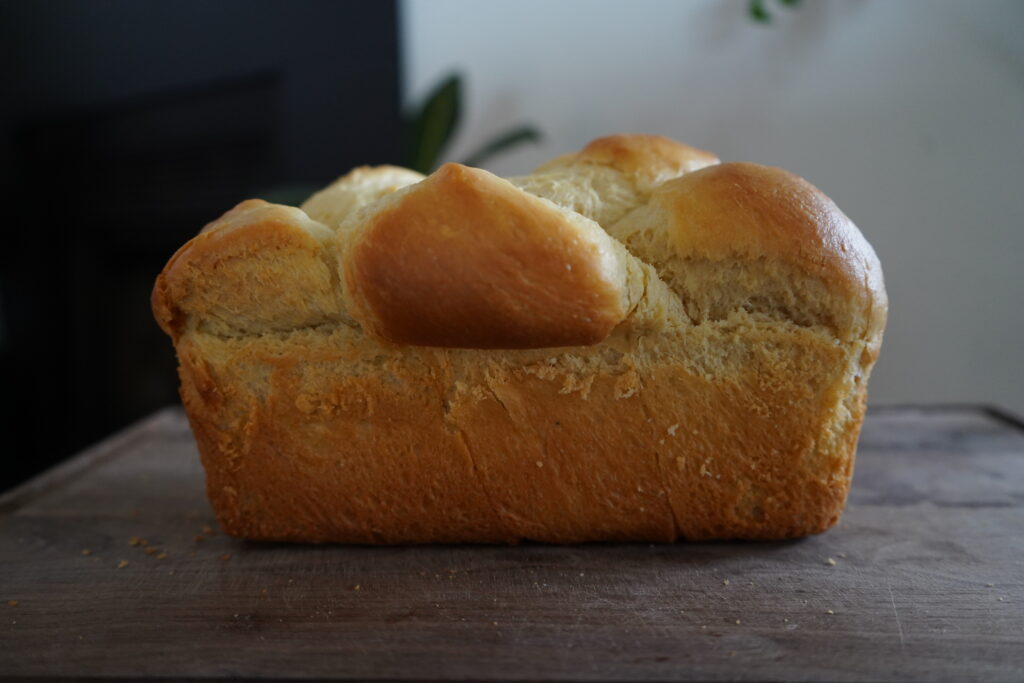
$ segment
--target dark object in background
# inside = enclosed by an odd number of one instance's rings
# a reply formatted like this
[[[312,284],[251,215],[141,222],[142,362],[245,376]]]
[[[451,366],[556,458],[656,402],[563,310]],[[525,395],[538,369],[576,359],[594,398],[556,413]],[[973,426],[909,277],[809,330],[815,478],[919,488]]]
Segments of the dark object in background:
[[[299,184],[324,185],[356,164],[398,162],[400,130],[398,55],[394,2],[119,1],[111,2],[0,3],[0,40],[9,52],[2,66],[7,101],[0,115],[0,148],[6,212],[0,266],[0,418],[5,444],[0,474],[0,491],[156,408],[177,401],[174,351],[149,314],[149,293],[156,275],[176,249],[203,226],[241,200],[277,187]]]

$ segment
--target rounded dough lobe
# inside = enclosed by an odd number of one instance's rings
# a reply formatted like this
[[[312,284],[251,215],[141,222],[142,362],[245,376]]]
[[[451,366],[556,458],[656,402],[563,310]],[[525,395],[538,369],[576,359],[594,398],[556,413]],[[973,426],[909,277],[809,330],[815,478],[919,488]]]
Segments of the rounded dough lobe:
[[[448,163],[426,180],[373,206],[374,212],[349,234],[350,245],[341,247],[350,309],[370,332],[393,343],[456,348],[533,348],[594,344],[604,339],[629,311],[627,253],[591,221],[524,192],[485,171]]]
[[[533,174],[509,179],[518,187],[592,219],[606,228],[635,208],[646,203],[652,191],[663,182],[718,162],[717,157],[707,152],[659,136],[645,135],[615,135],[594,140],[579,152],[561,156],[541,166]]]
[[[327,255],[325,245],[332,237],[331,232],[296,208],[271,204],[261,200],[246,200],[210,224],[174,255],[158,278],[151,299],[154,314],[164,331],[176,339],[188,326],[224,336],[247,335],[312,327],[346,321],[347,317],[340,306],[331,259]]]
[[[833,327],[840,339],[871,339],[880,336],[885,323],[887,302],[880,264],[872,248],[849,218],[822,192],[802,178],[781,169],[749,163],[727,163],[668,182],[658,195],[671,209],[671,234],[677,252],[700,256],[714,262],[742,253],[746,258],[785,264],[825,284],[832,298]]]
[[[725,319],[735,310],[790,320],[801,326],[823,325],[841,340],[866,340],[878,347],[886,318],[887,304],[880,264],[873,250],[853,223],[817,188],[795,175],[782,170],[750,163],[722,163],[676,178],[657,188],[648,205],[636,210],[611,227],[609,231],[639,258],[654,265],[663,279],[682,297],[694,321]]]
[[[648,194],[665,181],[702,168],[719,163],[719,159],[712,153],[680,143],[662,136],[635,134],[620,134],[595,139],[577,153],[561,156],[538,167],[534,173],[541,173],[555,169],[585,164],[609,167],[631,179],[640,193]]]
[[[313,195],[299,207],[315,220],[333,229],[337,228],[349,214],[361,207],[397,190],[420,181],[425,177],[421,174],[404,168],[384,165],[375,167],[363,166],[355,169]]]

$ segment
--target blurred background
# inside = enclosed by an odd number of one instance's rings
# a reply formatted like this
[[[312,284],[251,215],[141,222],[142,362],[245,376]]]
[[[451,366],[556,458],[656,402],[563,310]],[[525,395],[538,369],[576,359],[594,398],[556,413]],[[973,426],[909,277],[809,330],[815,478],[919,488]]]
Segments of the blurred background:
[[[725,160],[746,160],[785,167],[817,184],[858,224],[880,255],[892,303],[881,360],[871,380],[872,403],[986,403],[1024,414],[1024,282],[1018,264],[1024,240],[1024,3],[1017,0],[627,0],[413,0],[364,2],[225,0],[1,0],[0,21],[4,93],[0,116],[0,171],[5,204],[0,270],[0,417],[5,441],[0,491],[177,398],[172,345],[151,320],[148,299],[153,280],[171,254],[204,224],[250,195],[293,202],[357,164],[386,162],[429,168],[442,160],[470,160],[502,175],[518,174],[601,135],[618,132],[658,133],[713,151]]]

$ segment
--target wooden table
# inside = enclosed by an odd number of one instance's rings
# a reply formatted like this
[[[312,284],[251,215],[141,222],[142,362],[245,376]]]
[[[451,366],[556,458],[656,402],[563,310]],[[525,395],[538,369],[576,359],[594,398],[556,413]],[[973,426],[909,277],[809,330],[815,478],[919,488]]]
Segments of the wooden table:
[[[0,499],[0,678],[106,676],[193,678],[217,677],[531,680],[536,679],[1021,680],[1024,676],[1024,427],[1012,419],[982,408],[886,408],[872,410],[864,427],[851,502],[840,525],[824,535],[796,542],[487,547],[303,547],[244,543],[218,534],[202,490],[202,474],[188,426],[177,408],[161,412]]]

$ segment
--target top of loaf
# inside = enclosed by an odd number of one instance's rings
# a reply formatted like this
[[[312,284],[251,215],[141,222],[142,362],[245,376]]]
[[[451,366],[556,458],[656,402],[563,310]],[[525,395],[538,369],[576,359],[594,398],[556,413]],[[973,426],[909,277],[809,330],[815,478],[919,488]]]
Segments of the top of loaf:
[[[543,164],[534,171],[535,175],[566,169],[576,173],[580,173],[580,168],[589,165],[612,169],[618,172],[641,193],[648,194],[665,181],[720,162],[714,154],[657,135],[619,134],[595,139],[578,152],[560,156]]]
[[[656,335],[659,326],[728,320],[738,312],[750,319],[820,329],[840,342],[862,340],[872,356],[878,352],[888,304],[878,257],[853,223],[818,189],[786,171],[754,164],[720,162],[712,154],[657,136],[619,135],[595,140],[578,153],[558,157],[527,176],[505,180],[481,170],[448,163],[428,177],[393,166],[356,168],[295,209],[249,199],[213,222],[175,254],[157,279],[151,303],[160,326],[175,339],[191,331],[233,337],[275,334],[315,327],[345,325],[363,330],[369,343],[491,349],[566,347],[601,343],[618,329],[639,328]]]

